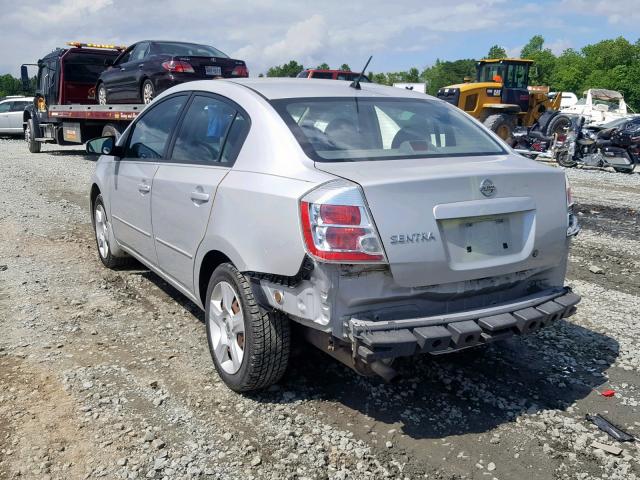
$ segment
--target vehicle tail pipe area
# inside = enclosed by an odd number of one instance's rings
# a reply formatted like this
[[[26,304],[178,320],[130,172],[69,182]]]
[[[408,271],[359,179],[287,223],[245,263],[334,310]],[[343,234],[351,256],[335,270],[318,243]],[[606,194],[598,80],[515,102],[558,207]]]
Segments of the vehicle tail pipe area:
[[[385,382],[389,383],[398,377],[398,372],[388,364],[380,360],[369,363],[365,363],[361,360],[354,357],[351,347],[345,343],[332,341],[331,334],[311,329],[303,329],[304,338],[313,345],[328,354],[332,357],[355,371],[359,374],[365,376],[380,376]]]

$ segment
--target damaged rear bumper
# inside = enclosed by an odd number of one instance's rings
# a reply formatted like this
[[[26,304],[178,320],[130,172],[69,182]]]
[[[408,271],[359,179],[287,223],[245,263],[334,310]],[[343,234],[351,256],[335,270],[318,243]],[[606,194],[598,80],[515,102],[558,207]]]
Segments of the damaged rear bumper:
[[[553,321],[573,315],[581,297],[572,292],[570,287],[541,292],[518,301],[481,309],[437,316],[397,320],[379,321],[363,318],[351,318],[348,324],[354,355],[366,363],[374,362],[378,360],[412,355],[420,353],[443,354],[507,338],[513,335],[529,333],[549,325]]]

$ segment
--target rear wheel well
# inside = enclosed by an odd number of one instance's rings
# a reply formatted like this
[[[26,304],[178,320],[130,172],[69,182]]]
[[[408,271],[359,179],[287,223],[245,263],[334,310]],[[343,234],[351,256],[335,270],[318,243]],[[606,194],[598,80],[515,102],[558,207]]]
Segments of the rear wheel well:
[[[200,270],[198,280],[199,290],[199,294],[203,307],[206,303],[207,286],[208,288],[209,281],[214,270],[220,265],[227,262],[231,263],[230,259],[220,251],[214,250],[208,252],[204,257],[200,266]]]
[[[90,195],[90,204],[92,215],[92,219],[93,217],[93,210],[96,198],[101,193],[99,187],[94,183],[91,188]]]

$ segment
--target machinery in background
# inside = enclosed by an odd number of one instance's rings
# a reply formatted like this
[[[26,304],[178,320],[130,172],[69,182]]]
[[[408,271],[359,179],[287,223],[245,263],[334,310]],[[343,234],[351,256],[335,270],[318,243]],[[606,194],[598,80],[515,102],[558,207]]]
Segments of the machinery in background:
[[[482,122],[504,140],[513,144],[513,134],[516,127],[532,127],[546,111],[559,111],[562,96],[557,96],[552,100],[549,96],[549,87],[529,86],[529,72],[534,61],[525,59],[486,59],[478,62],[476,81],[443,87],[438,92],[437,97],[457,106]],[[570,119],[564,115],[555,115],[545,126],[544,135],[549,136],[566,128],[570,123]]]

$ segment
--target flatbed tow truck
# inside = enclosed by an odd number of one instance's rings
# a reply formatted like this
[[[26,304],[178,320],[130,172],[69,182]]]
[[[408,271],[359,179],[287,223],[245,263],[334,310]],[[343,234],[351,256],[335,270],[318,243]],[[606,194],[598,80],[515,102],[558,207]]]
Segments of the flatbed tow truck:
[[[106,68],[105,60],[114,60],[125,47],[90,43],[69,42],[66,48],[58,48],[33,64],[22,64],[21,75],[25,91],[29,85],[28,66],[38,67],[36,91],[33,104],[26,107],[23,116],[24,137],[30,152],[35,153],[40,152],[42,143],[50,143],[64,146],[82,144],[93,138],[104,135],[119,136],[127,126],[145,108],[144,104],[132,105],[125,104],[99,105],[96,99],[95,85],[101,72]]]

